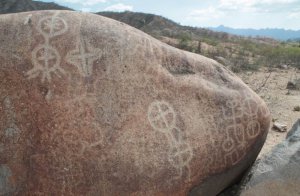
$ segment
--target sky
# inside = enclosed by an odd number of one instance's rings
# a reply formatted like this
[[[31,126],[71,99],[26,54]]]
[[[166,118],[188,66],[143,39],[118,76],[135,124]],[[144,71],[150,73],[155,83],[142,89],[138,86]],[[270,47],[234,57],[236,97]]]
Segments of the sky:
[[[149,13],[160,15],[168,18],[180,24],[198,27],[216,27],[220,25],[236,28],[252,28],[256,29],[267,28],[280,28],[296,30],[300,30],[300,0],[40,0],[46,2],[54,2],[58,4],[63,5],[76,10],[86,12],[115,11],[119,12],[124,11],[129,11]]]

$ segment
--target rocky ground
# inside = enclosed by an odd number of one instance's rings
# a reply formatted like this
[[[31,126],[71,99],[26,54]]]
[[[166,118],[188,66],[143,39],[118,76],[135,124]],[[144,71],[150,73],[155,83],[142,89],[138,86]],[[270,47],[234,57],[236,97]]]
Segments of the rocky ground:
[[[273,121],[283,124],[287,125],[287,130],[289,130],[296,121],[296,120],[300,118],[300,111],[294,111],[294,107],[300,106],[300,91],[292,90],[287,90],[286,88],[288,81],[297,79],[300,79],[300,71],[291,68],[289,69],[275,69],[270,72],[268,69],[262,69],[257,72],[245,72],[237,74],[247,84],[263,98],[267,104],[270,110],[272,115]],[[287,132],[278,132],[273,129],[272,128],[269,132],[266,142],[260,154],[260,156],[270,151],[274,146],[282,141],[286,136]]]

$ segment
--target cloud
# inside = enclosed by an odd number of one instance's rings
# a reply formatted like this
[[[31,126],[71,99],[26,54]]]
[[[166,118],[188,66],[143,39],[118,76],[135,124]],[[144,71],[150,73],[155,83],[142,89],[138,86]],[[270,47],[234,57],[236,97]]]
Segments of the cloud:
[[[224,17],[225,17],[224,12],[220,11],[220,10],[213,7],[209,7],[207,8],[194,10],[187,15],[184,19],[185,22],[197,23],[202,25],[203,26],[216,26],[220,25],[219,20]]]
[[[219,1],[222,7],[223,6],[231,6],[238,5],[251,6],[263,4],[269,4],[267,5],[277,4],[281,4],[294,3],[300,0],[221,0]]]
[[[99,3],[104,3],[108,1],[106,0],[56,0],[56,2],[63,2],[67,3],[80,4],[84,6],[90,6],[95,5]]]
[[[300,12],[291,12],[293,13],[289,13],[287,17],[287,18],[292,19],[300,19]]]
[[[131,11],[133,10],[133,6],[129,5],[125,5],[121,3],[113,5],[112,5],[104,9],[106,11],[115,11],[119,12],[126,11]]]
[[[223,12],[218,9],[214,7],[211,7],[210,5],[210,7],[202,9],[194,10],[187,16],[191,19],[201,20],[205,20],[209,18],[220,18],[223,14]]]
[[[211,3],[209,7],[201,7],[198,9],[191,10],[184,19],[185,23],[193,24],[197,23],[203,26],[217,26],[223,24],[229,26],[256,26],[256,27],[265,22],[269,26],[276,23],[276,21],[280,15],[280,17],[278,21],[282,20],[293,19],[295,20],[300,19],[300,0],[216,0]]]
[[[243,12],[267,12],[278,11],[278,7],[282,7],[281,8],[294,5],[295,3],[300,2],[300,0],[219,0],[219,9],[221,9],[227,11],[232,10]]]

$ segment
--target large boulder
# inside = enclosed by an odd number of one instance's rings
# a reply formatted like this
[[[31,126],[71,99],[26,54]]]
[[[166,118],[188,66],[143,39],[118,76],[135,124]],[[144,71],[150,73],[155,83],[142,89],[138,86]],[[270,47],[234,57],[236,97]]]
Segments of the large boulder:
[[[42,11],[0,16],[0,184],[0,194],[25,195],[205,195],[215,195],[230,184],[246,170],[256,158],[264,142],[269,128],[270,114],[264,102],[237,77],[218,63],[202,56],[182,51],[166,45],[143,33],[122,23],[96,15],[64,11]]]
[[[296,196],[300,196],[300,191],[299,187],[300,183],[300,118],[294,125],[291,130],[288,134],[286,140],[276,146],[271,152],[266,155],[258,162],[255,165],[248,174],[246,178],[243,180],[240,192],[240,196],[255,196],[259,195],[270,196],[279,195]]]

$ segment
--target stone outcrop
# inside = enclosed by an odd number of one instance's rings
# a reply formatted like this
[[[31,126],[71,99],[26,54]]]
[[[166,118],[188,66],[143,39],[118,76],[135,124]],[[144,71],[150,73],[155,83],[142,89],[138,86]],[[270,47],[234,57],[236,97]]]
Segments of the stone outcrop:
[[[264,157],[258,162],[257,162],[243,182],[242,187],[240,193],[241,196],[253,196],[262,195],[266,196],[283,195],[295,196],[300,195],[299,185],[300,183],[300,118],[294,125],[291,130],[288,134],[286,140],[281,143],[275,147],[271,152]]]
[[[237,77],[218,63],[202,56],[186,52],[170,47],[139,31],[122,23],[96,15],[64,11],[43,11],[0,16],[0,189],[0,194],[25,195],[125,195],[215,195],[230,184],[246,170],[256,158],[264,142],[269,128],[270,114],[264,102]]]

